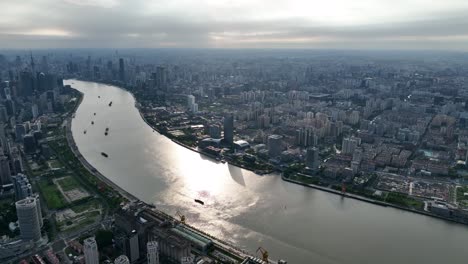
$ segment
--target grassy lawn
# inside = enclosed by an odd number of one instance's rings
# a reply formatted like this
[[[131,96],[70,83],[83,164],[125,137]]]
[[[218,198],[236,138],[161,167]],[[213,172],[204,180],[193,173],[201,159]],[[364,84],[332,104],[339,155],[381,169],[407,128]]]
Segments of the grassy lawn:
[[[67,203],[66,201],[60,192],[57,188],[52,182],[46,180],[42,180],[39,182],[39,186],[41,193],[45,200],[49,209],[59,209],[65,207]]]
[[[63,167],[61,163],[60,162],[56,160],[51,160],[53,161],[49,161],[48,163],[51,169],[59,169]]]
[[[464,207],[468,207],[468,196],[463,195],[466,193],[468,193],[468,186],[460,186],[462,187],[456,188],[456,196],[458,204]]]
[[[420,201],[403,194],[391,192],[389,192],[385,200],[386,202],[391,203],[402,206],[406,206],[406,207],[419,209],[423,207],[423,202]]]
[[[292,176],[291,175],[290,179],[294,180],[307,184],[318,184],[320,181],[318,177],[314,176],[309,177],[302,175],[296,174]]]
[[[61,187],[64,192],[69,191],[76,188],[80,187],[80,185],[74,178],[70,176],[67,176],[59,180],[57,180],[57,182]]]

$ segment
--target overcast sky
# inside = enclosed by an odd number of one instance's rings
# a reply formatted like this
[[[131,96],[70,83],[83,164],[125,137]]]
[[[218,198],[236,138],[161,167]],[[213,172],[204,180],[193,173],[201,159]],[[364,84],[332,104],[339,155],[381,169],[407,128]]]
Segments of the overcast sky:
[[[235,48],[326,48],[349,49],[424,49],[461,50],[468,51],[468,0],[0,0],[0,48],[154,48],[160,47]]]

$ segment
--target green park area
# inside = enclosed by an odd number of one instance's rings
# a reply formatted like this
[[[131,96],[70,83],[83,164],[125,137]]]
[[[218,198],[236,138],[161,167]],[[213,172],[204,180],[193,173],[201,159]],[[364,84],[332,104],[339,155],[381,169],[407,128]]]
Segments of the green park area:
[[[81,186],[80,185],[75,178],[74,178],[70,176],[67,176],[59,179],[57,179],[57,182],[60,186],[64,192],[72,190],[77,188]]]
[[[386,198],[385,197],[385,202],[405,207],[417,209],[421,209],[423,206],[423,202],[419,200],[417,200],[405,194],[397,193],[393,192],[389,192]]]
[[[52,169],[58,169],[62,168],[62,164],[57,160],[52,160],[48,162],[49,167]]]
[[[0,201],[0,236],[6,235],[10,237],[15,237],[13,236],[18,235],[16,231],[16,233],[11,232],[9,229],[9,223],[17,221],[16,210],[14,202],[14,200],[9,198],[6,198]]]
[[[316,176],[308,176],[301,174],[294,174],[289,177],[289,179],[300,182],[306,184],[316,184],[316,185],[320,183],[320,178]]]
[[[468,208],[468,186],[464,185],[466,186],[458,186],[456,189],[456,200],[460,207],[464,208]]]
[[[55,184],[49,179],[43,179],[39,181],[39,185],[40,191],[45,200],[47,204],[47,207],[51,209],[60,209],[65,207],[67,203],[65,199],[60,192]]]
[[[113,209],[118,208],[123,198],[119,194],[102,182],[85,168],[75,156],[68,145],[65,136],[63,137],[57,137],[56,140],[49,142],[49,145],[56,155],[61,164],[65,165],[65,168],[73,172],[73,176],[68,176],[66,180],[60,180],[59,183],[64,191],[70,190],[74,188],[82,186],[88,191],[98,192],[104,198],[106,206],[108,206]],[[56,133],[60,133],[58,130]]]

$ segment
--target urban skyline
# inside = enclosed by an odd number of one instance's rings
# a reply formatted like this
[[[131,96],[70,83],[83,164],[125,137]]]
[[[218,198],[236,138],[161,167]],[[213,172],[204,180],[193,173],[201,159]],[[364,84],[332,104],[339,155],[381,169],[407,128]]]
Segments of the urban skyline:
[[[419,0],[329,0],[250,0],[159,0],[35,0],[27,1],[1,1],[0,32],[0,263],[98,264],[282,264],[441,263],[466,264],[468,237],[468,30],[468,1],[452,0],[430,3]]]

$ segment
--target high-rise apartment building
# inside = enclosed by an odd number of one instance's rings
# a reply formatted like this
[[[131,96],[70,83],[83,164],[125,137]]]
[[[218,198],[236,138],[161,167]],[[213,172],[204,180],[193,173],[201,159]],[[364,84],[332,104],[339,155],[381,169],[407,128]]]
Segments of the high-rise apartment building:
[[[26,175],[20,173],[12,177],[15,194],[16,201],[18,201],[26,198],[32,196],[32,187]]]
[[[283,149],[282,143],[283,137],[284,136],[279,135],[270,135],[268,138],[268,155],[273,158],[279,156],[281,153]]]
[[[12,184],[10,167],[8,158],[6,156],[0,155],[0,186],[5,186],[10,185]]]
[[[99,256],[98,247],[96,241],[94,237],[89,237],[84,240],[83,250],[86,264],[99,264]]]
[[[149,241],[147,244],[147,260],[148,264],[159,264],[159,254],[158,243],[155,241]]]
[[[34,197],[28,197],[24,199],[16,202],[16,206],[17,214],[19,225],[21,238],[24,240],[31,240],[36,241],[41,238],[41,231],[38,206],[37,199]]]
[[[232,114],[229,114],[224,117],[224,128],[223,126],[224,132],[224,141],[229,144],[231,144],[233,143],[234,131],[234,118]]]
[[[307,149],[306,158],[306,165],[309,169],[316,170],[318,169],[320,163],[319,158],[319,152],[318,148],[314,147],[310,147]]]

